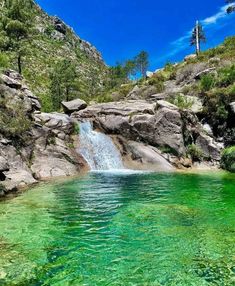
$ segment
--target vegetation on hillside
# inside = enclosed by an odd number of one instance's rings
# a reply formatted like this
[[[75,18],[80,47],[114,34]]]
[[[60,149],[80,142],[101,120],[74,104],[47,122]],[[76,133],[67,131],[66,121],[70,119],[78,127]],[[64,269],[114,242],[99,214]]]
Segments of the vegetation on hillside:
[[[33,92],[41,99],[42,105],[44,111],[52,111],[60,107],[55,103],[54,84],[52,81],[53,77],[58,70],[58,66],[63,62],[68,62],[72,63],[71,70],[71,77],[73,77],[73,71],[75,68],[76,74],[75,84],[77,88],[76,97],[84,96],[88,100],[96,94],[104,89],[104,83],[107,77],[108,69],[100,57],[99,53],[89,43],[85,42],[75,35],[72,29],[67,26],[57,18],[49,16],[42,11],[40,7],[30,0],[0,0],[0,5],[1,9],[0,14],[0,68],[9,68],[17,70],[23,74]]]

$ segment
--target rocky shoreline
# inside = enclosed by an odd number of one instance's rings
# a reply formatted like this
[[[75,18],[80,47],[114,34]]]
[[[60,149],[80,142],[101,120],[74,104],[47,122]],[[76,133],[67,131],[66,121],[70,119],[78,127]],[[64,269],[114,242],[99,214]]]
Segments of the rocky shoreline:
[[[1,196],[23,189],[40,181],[63,177],[74,176],[89,169],[86,162],[78,152],[79,140],[78,136],[79,122],[89,121],[93,123],[94,128],[112,137],[122,156],[125,166],[134,169],[160,171],[172,171],[176,169],[189,169],[196,165],[187,154],[185,145],[193,143],[203,151],[208,168],[219,168],[221,145],[208,135],[194,113],[188,110],[182,110],[166,101],[162,100],[127,100],[120,102],[88,105],[79,99],[63,104],[65,113],[45,113],[40,111],[41,107],[38,98],[34,96],[24,83],[23,78],[14,71],[8,70],[1,78],[0,90],[2,98],[7,99],[7,105],[15,106],[20,103],[31,123],[31,127],[23,137],[10,138],[2,133],[0,135],[0,174]]]

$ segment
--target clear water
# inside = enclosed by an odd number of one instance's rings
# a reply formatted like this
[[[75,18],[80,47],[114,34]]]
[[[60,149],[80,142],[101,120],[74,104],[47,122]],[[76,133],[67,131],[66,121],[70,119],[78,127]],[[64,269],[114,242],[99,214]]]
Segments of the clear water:
[[[90,122],[86,122],[84,123],[80,123],[80,145],[79,152],[84,158],[87,162],[91,170],[101,170],[120,169],[124,169],[120,153],[119,152],[109,136],[99,132],[94,131]]]
[[[0,203],[0,285],[35,286],[43,285],[52,286],[82,285],[95,286],[115,285],[122,286],[136,285],[140,286],[165,285],[201,286],[206,285],[235,285],[235,176],[223,174],[200,175],[186,174],[132,174],[92,173],[84,177],[51,185],[44,185],[33,189],[15,198]]]

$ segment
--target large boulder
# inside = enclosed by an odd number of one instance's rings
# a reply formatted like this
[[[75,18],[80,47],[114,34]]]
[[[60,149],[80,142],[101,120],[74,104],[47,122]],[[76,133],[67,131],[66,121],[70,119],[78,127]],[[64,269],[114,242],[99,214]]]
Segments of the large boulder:
[[[158,171],[173,171],[174,167],[163,157],[158,149],[152,146],[148,145],[135,141],[125,140],[122,136],[118,136],[113,138],[119,148],[121,152],[124,164],[126,168],[133,169],[145,170]]]
[[[87,107],[87,103],[84,101],[80,99],[77,99],[67,102],[62,101],[64,102],[62,102],[62,106],[64,110],[64,111],[66,114],[70,114],[76,111],[79,111],[86,108]]]
[[[72,114],[72,117],[82,121],[87,121],[91,120],[94,121],[96,127],[109,134],[120,134],[127,138],[132,140],[145,142],[154,146],[163,147],[168,147],[173,150],[178,154],[184,154],[185,152],[183,136],[182,130],[183,124],[180,113],[177,107],[165,101],[158,101],[158,103],[150,103],[144,100],[130,100],[126,101],[93,105],[84,110]]]
[[[221,159],[221,151],[223,146],[220,145],[216,142],[215,142],[213,138],[205,134],[201,133],[200,134],[196,140],[196,146],[201,149],[204,156],[204,157],[212,159],[218,161]]]

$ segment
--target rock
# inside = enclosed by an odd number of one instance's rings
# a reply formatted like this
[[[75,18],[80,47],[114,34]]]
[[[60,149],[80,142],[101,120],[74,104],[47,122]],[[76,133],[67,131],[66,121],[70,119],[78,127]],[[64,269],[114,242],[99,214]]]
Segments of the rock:
[[[0,79],[8,86],[11,88],[17,89],[21,89],[22,85],[19,81],[17,81],[6,75],[1,75]]]
[[[70,114],[76,111],[79,111],[86,108],[87,107],[87,103],[85,101],[78,99],[73,100],[68,102],[62,102],[62,106],[64,110],[64,111],[66,114]]]
[[[154,76],[154,72],[148,71],[146,73],[147,78],[152,78]]]
[[[186,62],[193,59],[197,58],[197,55],[195,54],[189,54],[191,55],[187,55],[184,59],[185,62],[186,60]]]
[[[188,102],[192,103],[192,106],[188,108],[196,114],[201,113],[203,110],[203,104],[201,100],[196,96],[191,96],[185,95],[187,96],[184,96],[187,101]]]
[[[3,172],[8,170],[9,169],[9,165],[6,159],[7,158],[1,157],[0,158],[0,172]]]
[[[221,146],[218,144],[209,136],[201,133],[196,140],[196,146],[197,146],[202,150],[203,154],[206,158],[212,159],[218,161],[221,159]]]
[[[131,92],[127,95],[127,99],[132,100],[136,100],[147,99],[151,97],[154,94],[158,93],[158,91],[156,87],[154,86],[147,86],[141,87],[135,86]]]
[[[161,155],[159,150],[158,149],[148,145],[141,143],[133,141],[128,141],[126,140],[122,137],[118,137],[118,141],[121,146],[121,152],[123,156],[124,164],[127,168],[134,169],[146,170],[159,171],[173,171],[174,167]]]
[[[65,35],[67,31],[66,25],[61,19],[56,16],[54,18],[53,16],[53,21],[55,29],[62,34]]]
[[[196,80],[200,80],[204,75],[210,74],[214,72],[215,72],[216,68],[212,67],[214,68],[208,68],[197,73],[194,77]]]
[[[178,107],[175,105],[163,100],[159,100],[158,102],[157,100],[157,108],[167,108],[173,110],[178,110]]]
[[[129,140],[142,141],[154,146],[167,147],[172,148],[176,153],[181,154],[185,152],[182,129],[183,125],[182,119],[179,111],[177,107],[165,101],[158,101],[157,104],[148,102],[143,100],[130,100],[126,101],[93,105],[84,110],[72,114],[72,118],[77,119],[80,121],[87,121],[89,120],[94,121],[96,127],[97,127],[109,134],[120,134]]]
[[[74,126],[73,122],[68,115],[54,112],[55,113],[35,113],[34,116],[34,120],[38,123],[52,130],[57,130],[65,132],[67,134],[71,133],[73,130],[73,126]]]
[[[188,84],[190,84],[196,81],[196,79],[197,75],[208,69],[208,63],[202,62],[198,62],[200,63],[188,64],[177,70],[176,79],[176,85],[181,85],[182,87]]]
[[[206,123],[206,124],[203,125],[203,129],[209,136],[213,137],[213,133],[212,129],[210,125]]]
[[[234,115],[235,115],[235,102],[231,102],[230,105],[231,110]]]
[[[156,93],[158,94],[154,94],[150,96],[150,99],[156,101],[160,100],[164,100],[167,96],[167,94],[165,93]]]
[[[56,177],[60,177],[71,176],[77,174],[79,169],[78,161],[76,160],[76,156],[72,153],[71,149],[66,145],[66,141],[56,138],[51,141],[44,137],[42,132],[42,136],[36,140],[34,150],[31,168],[35,178],[39,180],[43,180]]]

